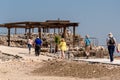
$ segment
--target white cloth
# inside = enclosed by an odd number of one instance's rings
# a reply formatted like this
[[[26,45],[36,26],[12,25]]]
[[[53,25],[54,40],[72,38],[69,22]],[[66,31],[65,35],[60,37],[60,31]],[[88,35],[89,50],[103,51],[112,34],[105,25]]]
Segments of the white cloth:
[[[31,45],[33,44],[33,40],[29,39],[28,40],[28,44],[32,44]]]

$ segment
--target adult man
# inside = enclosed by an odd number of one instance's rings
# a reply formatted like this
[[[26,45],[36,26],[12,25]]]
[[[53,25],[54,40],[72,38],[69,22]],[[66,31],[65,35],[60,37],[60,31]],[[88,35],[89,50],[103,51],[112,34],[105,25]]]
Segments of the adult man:
[[[116,42],[115,38],[113,37],[112,33],[109,33],[108,36],[107,40],[106,43],[107,41],[108,50],[110,58],[110,62],[113,62],[114,61],[113,54],[115,50]]]
[[[40,55],[41,46],[42,44],[42,40],[38,37],[37,37],[34,42],[35,44],[35,55],[38,56]]]

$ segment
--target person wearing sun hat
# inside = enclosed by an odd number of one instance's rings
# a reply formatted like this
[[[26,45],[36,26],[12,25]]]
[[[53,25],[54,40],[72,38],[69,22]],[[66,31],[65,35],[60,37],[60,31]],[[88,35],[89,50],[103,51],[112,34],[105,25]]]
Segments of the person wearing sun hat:
[[[108,37],[106,41],[108,49],[110,60],[110,62],[113,62],[114,60],[114,54],[116,43],[116,39],[114,38],[112,33],[110,32],[108,35]]]

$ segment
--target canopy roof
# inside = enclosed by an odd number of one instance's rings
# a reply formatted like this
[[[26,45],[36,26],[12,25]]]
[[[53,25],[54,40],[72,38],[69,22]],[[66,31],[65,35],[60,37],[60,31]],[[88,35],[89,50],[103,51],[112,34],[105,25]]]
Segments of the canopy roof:
[[[13,28],[39,28],[37,27],[44,28],[60,28],[74,26],[78,26],[78,23],[74,22],[70,22],[69,20],[48,20],[44,22],[36,22],[30,21],[18,22],[14,22],[8,23],[0,24],[0,27]]]
[[[41,29],[45,30],[43,29],[48,29],[55,28],[53,29],[58,28],[59,30],[59,28],[63,29],[64,38],[67,38],[65,37],[66,35],[65,34],[67,26],[68,27],[73,27],[73,44],[74,46],[75,34],[75,27],[77,27],[79,23],[73,22],[68,21],[70,20],[61,20],[57,19],[59,20],[48,20],[44,22],[36,22],[30,21],[18,22],[14,22],[8,23],[0,24],[0,27],[8,28],[8,46],[10,46],[10,30],[11,28],[15,28],[15,34],[16,32],[16,28],[25,28],[25,32],[26,34],[26,29],[29,29],[29,36],[30,38],[31,28],[38,28],[39,37],[41,38]]]

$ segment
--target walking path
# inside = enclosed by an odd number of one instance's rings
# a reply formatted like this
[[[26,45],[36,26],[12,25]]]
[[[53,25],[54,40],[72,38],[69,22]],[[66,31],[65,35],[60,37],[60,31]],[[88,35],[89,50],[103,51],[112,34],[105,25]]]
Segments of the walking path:
[[[98,63],[109,64],[116,65],[120,65],[120,60],[116,59],[115,58],[113,62],[110,62],[110,59],[104,58],[97,58],[95,59],[73,59],[76,61],[84,61],[92,63]]]
[[[36,61],[41,60],[45,60],[52,59],[52,57],[44,56],[45,55],[35,56],[34,54],[34,50],[33,48],[31,54],[29,54],[28,48],[23,48],[11,47],[0,45],[0,51],[4,53],[4,54],[8,54],[16,56],[15,55],[22,57],[24,59],[38,60]],[[76,58],[75,57],[74,61],[84,61],[94,63],[102,63],[107,64],[120,65],[120,59],[114,59],[113,63],[112,61],[111,63],[110,60],[106,58],[98,58],[90,59],[92,58],[88,59],[84,59],[78,58],[80,59]]]
[[[30,55],[28,49],[29,48],[22,48],[12,47],[0,45],[0,51],[5,54],[14,55],[12,56],[17,56],[21,57],[26,60],[26,59],[35,60],[33,61],[38,60],[36,61],[41,60],[45,60],[52,59],[52,57],[45,56],[43,55],[35,56],[34,48],[33,50],[32,48]]]

